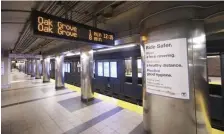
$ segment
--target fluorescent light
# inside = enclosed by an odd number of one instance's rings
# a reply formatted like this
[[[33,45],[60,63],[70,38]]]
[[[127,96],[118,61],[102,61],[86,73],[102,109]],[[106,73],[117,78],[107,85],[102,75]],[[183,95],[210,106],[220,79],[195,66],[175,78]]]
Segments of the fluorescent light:
[[[138,45],[136,44],[129,44],[127,45],[121,45],[108,48],[106,48],[95,50],[90,51],[90,53],[93,52],[93,53],[98,52],[102,52],[106,51],[117,50],[121,49],[134,47]],[[76,55],[80,55],[80,52],[73,52],[69,51],[64,53],[65,55],[65,57],[75,56]]]
[[[138,46],[135,44],[131,44],[127,45],[115,46],[110,48],[100,49],[96,50],[96,52],[101,52],[108,51],[121,49],[135,47],[133,46]]]
[[[221,56],[216,56],[218,55],[214,56],[207,56],[207,58],[219,58]]]
[[[202,34],[202,35],[188,39],[188,42],[196,44],[204,44],[205,40],[206,42],[206,38],[205,34]],[[200,46],[199,47],[200,49]],[[196,48],[197,48],[197,47],[196,46]]]
[[[73,53],[70,53],[66,54],[66,57],[72,56],[76,55]]]
[[[56,58],[54,57],[56,56],[50,56],[47,58],[52,59]]]
[[[206,37],[205,34],[203,34],[199,36],[193,38],[193,43],[197,43],[200,44],[204,43],[206,41]]]
[[[115,46],[119,44],[119,40],[115,40],[114,46],[115,44]]]
[[[64,56],[68,57],[76,55],[80,55],[80,52],[69,52]]]

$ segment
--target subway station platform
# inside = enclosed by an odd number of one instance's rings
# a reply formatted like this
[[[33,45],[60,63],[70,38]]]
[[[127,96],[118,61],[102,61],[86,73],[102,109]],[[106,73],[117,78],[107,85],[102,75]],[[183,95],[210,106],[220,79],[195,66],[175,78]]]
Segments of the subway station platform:
[[[138,134],[145,133],[142,124],[142,107],[106,96],[96,93],[94,94],[95,100],[88,103],[82,103],[80,97],[80,88],[67,84],[65,84],[67,89],[55,91],[54,80],[49,83],[42,83],[42,79],[34,79],[27,75],[14,69],[11,76],[11,88],[2,91],[2,103],[1,107],[2,113],[2,134],[77,134],[129,134]],[[213,134],[224,134],[224,132],[213,129]]]

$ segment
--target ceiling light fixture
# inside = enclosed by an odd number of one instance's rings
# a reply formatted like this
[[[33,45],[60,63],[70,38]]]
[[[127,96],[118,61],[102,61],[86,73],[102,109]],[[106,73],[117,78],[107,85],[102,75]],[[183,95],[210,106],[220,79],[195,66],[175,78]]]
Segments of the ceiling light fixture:
[[[77,55],[80,55],[80,52],[67,52],[65,56],[65,57],[69,57]]]
[[[106,51],[117,50],[121,49],[134,47],[138,45],[136,44],[130,44],[128,45],[124,45],[116,46],[109,48],[99,49],[95,51],[97,52],[102,52]]]

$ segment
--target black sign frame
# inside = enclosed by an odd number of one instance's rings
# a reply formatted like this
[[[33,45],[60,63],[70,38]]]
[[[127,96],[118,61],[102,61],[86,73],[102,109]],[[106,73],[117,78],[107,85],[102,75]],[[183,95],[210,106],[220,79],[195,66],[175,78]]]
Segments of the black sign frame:
[[[115,36],[115,34],[111,32],[100,29],[86,25],[79,23],[78,23],[74,21],[62,18],[48,14],[35,10],[33,10],[31,14],[31,24],[32,30],[34,35],[46,38],[48,38],[53,39],[51,38],[58,39],[74,41],[79,41],[86,42],[94,44],[99,44],[111,46],[114,46]],[[43,32],[38,30],[38,16],[44,17],[45,18],[50,19],[57,22],[62,22],[66,24],[72,25],[80,29],[83,29],[83,33],[81,30],[80,34],[84,34],[82,36],[85,37],[84,35],[85,34],[89,35],[86,33],[84,33],[84,29],[88,31],[89,30],[91,30],[95,32],[103,33],[111,35],[113,35],[113,40],[109,40],[101,42],[92,40],[90,40],[87,38],[80,38],[78,37],[76,38],[63,35],[60,35],[56,33],[51,33]]]

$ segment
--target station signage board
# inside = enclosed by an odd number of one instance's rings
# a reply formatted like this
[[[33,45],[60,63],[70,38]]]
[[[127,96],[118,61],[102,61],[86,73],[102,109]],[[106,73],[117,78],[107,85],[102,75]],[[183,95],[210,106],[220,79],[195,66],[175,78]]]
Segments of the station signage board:
[[[180,39],[175,39],[156,42],[145,44],[145,69],[146,90],[148,93],[165,96],[175,98],[186,99],[190,99],[189,88],[188,66],[187,47],[187,43],[186,38],[178,38]]]
[[[32,26],[33,34],[39,36],[60,39],[65,39],[70,40],[81,41],[98,44],[107,45],[113,46],[114,44],[115,37],[114,33],[113,33],[93,27],[79,23],[66,19],[51,15],[38,11],[32,11]]]

